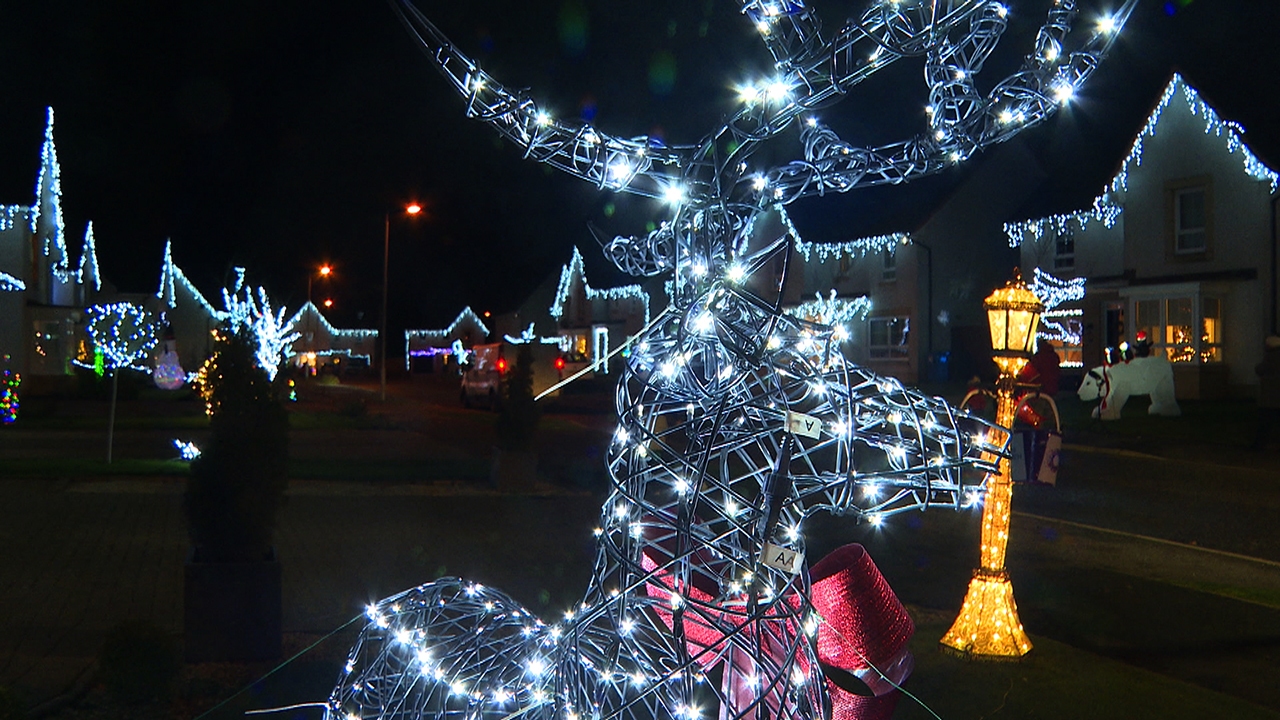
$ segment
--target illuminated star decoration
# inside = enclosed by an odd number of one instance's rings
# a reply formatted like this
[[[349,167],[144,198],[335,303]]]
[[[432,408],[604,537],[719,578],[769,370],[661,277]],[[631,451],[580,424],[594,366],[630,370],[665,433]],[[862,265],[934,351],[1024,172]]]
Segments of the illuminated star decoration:
[[[739,4],[774,58],[777,77],[741,86],[742,109],[694,146],[608,135],[587,124],[556,119],[525,93],[510,91],[463,54],[408,0],[398,0],[404,22],[475,116],[536,160],[606,188],[670,203],[673,216],[644,237],[617,237],[603,245],[608,259],[633,276],[670,276],[671,305],[633,339],[616,394],[620,420],[607,455],[612,491],[601,512],[596,566],[585,595],[559,623],[545,628],[504,593],[447,578],[375,604],[325,709],[330,718],[534,719],[729,720],[853,719],[886,712],[911,666],[903,629],[872,568],[844,568],[845,593],[816,592],[820,574],[805,559],[804,518],[828,510],[874,524],[895,513],[936,505],[961,507],[1002,454],[1008,433],[844,360],[830,326],[784,315],[781,291],[797,241],[779,207],[805,197],[903,181],[941,170],[1042,120],[1072,98],[1136,3],[1129,0],[1096,27],[1074,35],[1075,0],[1054,2],[1021,69],[981,93],[975,77],[1006,28],[1008,9],[995,1],[878,2],[827,40],[814,13],[800,0],[747,0]],[[910,58],[924,58],[929,110],[924,131],[898,143],[866,149],[845,142],[813,116],[889,65]],[[774,167],[752,167],[755,150],[797,126],[801,157]],[[827,679],[822,663],[864,679],[876,697],[855,696]]]

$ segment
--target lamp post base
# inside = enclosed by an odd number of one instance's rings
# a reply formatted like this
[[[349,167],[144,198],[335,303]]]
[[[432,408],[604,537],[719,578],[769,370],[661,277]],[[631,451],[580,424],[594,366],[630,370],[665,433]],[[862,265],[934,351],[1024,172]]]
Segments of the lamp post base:
[[[990,659],[1017,659],[1029,652],[1032,647],[1019,619],[1008,572],[979,569],[974,572],[958,618],[940,641],[943,646],[967,657]]]

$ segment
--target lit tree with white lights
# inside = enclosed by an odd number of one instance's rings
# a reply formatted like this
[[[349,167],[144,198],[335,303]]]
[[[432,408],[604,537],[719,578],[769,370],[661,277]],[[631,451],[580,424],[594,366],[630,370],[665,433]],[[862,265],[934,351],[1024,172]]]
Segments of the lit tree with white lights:
[[[881,0],[829,36],[804,0],[742,0],[738,4],[773,57],[776,77],[740,87],[742,109],[693,145],[667,145],[654,138],[613,136],[589,125],[554,118],[526,92],[509,90],[460,51],[408,0],[397,0],[403,21],[475,116],[534,159],[612,191],[660,199],[672,205],[671,218],[643,237],[617,237],[603,244],[606,257],[633,276],[669,275],[672,303],[633,339],[616,398],[620,421],[607,458],[613,488],[596,531],[599,552],[590,587],[561,623],[548,627],[501,592],[452,578],[431,583],[376,603],[326,708],[331,718],[649,718],[742,720],[881,717],[892,711],[897,686],[910,671],[910,621],[861,548],[844,548],[811,567],[806,563],[803,519],[823,509],[877,524],[893,513],[936,505],[964,507],[981,491],[961,471],[994,472],[1008,433],[845,361],[838,349],[839,328],[785,315],[781,291],[796,242],[782,207],[801,198],[908,180],[942,170],[1045,119],[1079,90],[1135,4],[1125,0],[1117,13],[1079,30],[1076,0],[1055,0],[1020,68],[980,91],[976,77],[1006,30],[1010,9],[993,0]],[[885,67],[915,59],[923,62],[928,123],[910,138],[877,147],[860,147],[842,139],[817,116]],[[788,141],[799,144],[796,159],[773,166],[754,163],[759,149]]]
[[[101,353],[104,365],[112,374],[112,388],[108,432],[107,463],[111,463],[113,459],[113,439],[118,390],[118,380],[120,372],[125,369],[147,370],[141,363],[146,360],[157,343],[155,326],[149,314],[141,307],[125,302],[94,306],[87,308],[88,319],[87,328],[93,344]]]

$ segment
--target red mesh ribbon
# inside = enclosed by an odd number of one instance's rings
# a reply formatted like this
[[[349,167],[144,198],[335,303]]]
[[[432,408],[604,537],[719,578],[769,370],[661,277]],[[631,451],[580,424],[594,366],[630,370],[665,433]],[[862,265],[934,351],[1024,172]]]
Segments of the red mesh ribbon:
[[[852,693],[829,679],[827,684],[833,707],[833,720],[879,720],[891,716],[899,696],[895,689],[910,673],[914,664],[906,645],[914,631],[914,624],[862,545],[850,544],[836,550],[811,568],[811,602],[821,618],[815,649],[821,664],[840,669],[864,682],[874,696]],[[690,655],[706,668],[724,658],[726,698],[721,717],[751,720],[757,715],[752,703],[765,702],[772,717],[778,717],[778,692],[759,699],[761,688],[755,687],[756,663],[749,653],[737,647],[724,648],[726,633],[741,628],[746,621],[741,606],[718,610],[711,604],[717,593],[710,576],[694,570],[690,585],[680,588],[686,610],[682,615],[682,628]],[[758,619],[746,632],[755,637],[757,632],[774,668],[782,665],[788,648],[796,643],[797,627],[792,619]],[[645,587],[648,595],[669,604],[674,585],[670,572],[662,567],[673,558],[651,558],[647,552],[642,559],[643,568],[655,578]],[[664,623],[673,628],[675,614],[666,608],[656,608]],[[794,657],[806,675],[810,667],[805,653],[800,652]],[[792,594],[784,600],[798,610],[800,599]]]

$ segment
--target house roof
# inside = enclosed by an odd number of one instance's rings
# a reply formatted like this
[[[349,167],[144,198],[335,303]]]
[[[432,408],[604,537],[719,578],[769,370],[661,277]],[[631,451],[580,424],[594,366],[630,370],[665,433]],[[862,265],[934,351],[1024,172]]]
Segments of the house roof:
[[[305,315],[314,315],[330,337],[351,337],[356,338],[377,337],[380,331],[369,329],[339,329],[332,325],[314,303],[309,300],[288,320],[288,326],[293,328],[302,327],[302,320]]]
[[[1269,183],[1272,192],[1277,191],[1280,175],[1260,159],[1244,140],[1244,130],[1238,123],[1222,118],[1200,93],[1179,74],[1175,72],[1166,84],[1159,98],[1110,179],[1100,184],[1102,189],[1087,206],[1077,205],[1073,208],[1007,223],[1005,229],[1011,246],[1016,247],[1029,237],[1039,237],[1045,232],[1063,230],[1072,222],[1082,229],[1092,220],[1102,221],[1109,228],[1120,215],[1121,209],[1111,201],[1110,194],[1127,190],[1129,173],[1141,165],[1146,142],[1155,137],[1163,117],[1170,112],[1189,113],[1203,120],[1206,134],[1221,139],[1223,151],[1240,157],[1242,171],[1254,179]]]

